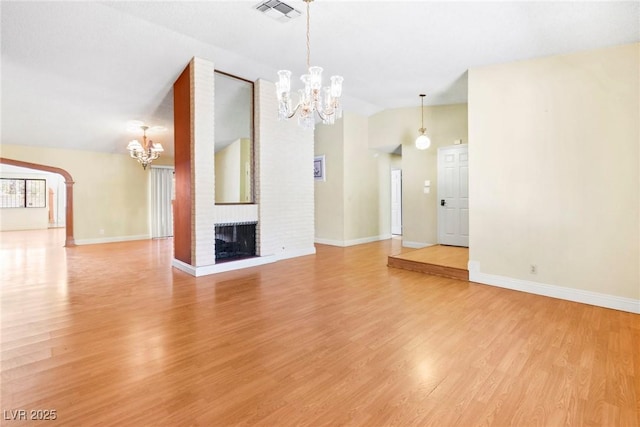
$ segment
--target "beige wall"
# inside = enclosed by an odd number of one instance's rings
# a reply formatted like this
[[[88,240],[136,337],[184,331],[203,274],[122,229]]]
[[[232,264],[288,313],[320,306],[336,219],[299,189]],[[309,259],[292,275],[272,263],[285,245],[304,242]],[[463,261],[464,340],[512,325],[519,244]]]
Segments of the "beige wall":
[[[423,246],[437,243],[437,148],[452,145],[456,139],[461,139],[465,144],[468,140],[467,117],[467,104],[442,105],[424,108],[424,123],[432,143],[430,149],[422,151],[415,148],[415,141],[421,121],[421,107],[402,108],[386,110],[369,117],[369,145],[373,148],[379,147],[390,148],[402,145],[402,158],[401,165],[403,181],[403,244],[411,246]],[[425,195],[423,191],[425,180],[431,180],[431,192]]]
[[[640,138],[639,43],[605,49],[473,69],[469,73],[470,200],[470,257],[481,273],[640,300],[640,215],[639,152]],[[531,263],[537,265],[537,275],[529,272]]]
[[[344,238],[347,242],[360,239],[372,238],[380,235],[379,224],[379,203],[378,158],[373,151],[369,150],[368,139],[368,118],[352,113],[345,113],[344,119]]]
[[[403,241],[412,246],[424,246],[437,242],[437,147],[453,144],[456,139],[467,140],[467,104],[457,104],[425,108],[425,122],[432,140],[432,147],[424,152],[415,149],[414,142],[420,122],[420,107],[387,110],[367,118],[354,114],[346,113],[343,119],[332,126],[318,126],[315,134],[316,142],[315,155],[327,155],[327,182],[316,182],[316,237],[319,241],[334,240],[338,243],[349,244],[390,236],[390,173],[392,169],[403,169]],[[424,180],[432,180],[432,192],[426,196],[423,192]],[[402,144],[403,156],[398,156],[385,152]],[[334,177],[335,172],[343,174]]]
[[[390,237],[390,183],[391,155],[369,149],[369,118],[352,113],[345,113],[343,118],[330,126],[318,125],[315,132],[315,155],[325,155],[326,167],[326,181],[315,181],[315,200],[316,242],[346,246]]]
[[[44,229],[48,228],[48,208],[3,208],[0,212],[0,231],[27,230]]]
[[[149,170],[145,170],[126,154],[116,154],[86,151],[2,144],[1,155],[6,158],[61,168],[70,173],[74,180],[74,227],[75,239],[78,244],[149,237],[149,217],[148,194]],[[157,160],[153,164],[172,164],[172,159],[165,156]],[[122,144],[122,151],[125,151],[126,141]]]
[[[315,181],[315,239],[334,241],[344,241],[344,120],[337,120],[335,124],[330,126],[320,125],[316,127],[314,152],[314,156],[325,155],[325,181]]]

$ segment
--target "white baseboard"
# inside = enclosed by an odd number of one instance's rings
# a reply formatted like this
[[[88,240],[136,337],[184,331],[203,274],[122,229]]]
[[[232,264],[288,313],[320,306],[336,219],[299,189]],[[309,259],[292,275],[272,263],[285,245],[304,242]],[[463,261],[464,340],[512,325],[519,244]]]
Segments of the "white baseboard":
[[[262,256],[235,261],[231,261],[217,264],[202,266],[193,266],[173,258],[172,266],[193,276],[197,277],[225,272],[253,267],[273,263],[282,260],[301,256],[312,255],[316,253],[315,247],[292,251],[287,251],[277,254]]]
[[[125,236],[109,237],[89,239],[76,239],[75,241],[76,245],[82,245],[97,244],[110,243],[139,240],[144,240],[151,239],[151,237],[148,233],[144,235],[137,235]]]
[[[263,265],[275,262],[278,259],[274,256],[268,256],[264,257],[258,257],[235,261],[198,267],[187,264],[177,259],[173,259],[172,266],[193,276],[197,277],[219,273],[241,269]]]
[[[519,291],[561,299],[576,302],[633,313],[640,314],[640,300],[599,293],[595,292],[546,284],[502,276],[483,273],[480,270],[480,263],[477,261],[468,261],[469,277],[469,281]]]
[[[391,234],[387,234],[385,235],[373,236],[362,238],[342,241],[340,240],[336,240],[319,238],[315,238],[315,243],[329,245],[334,246],[345,247],[357,245],[374,242],[376,241],[387,240],[391,238]]]
[[[334,240],[333,239],[315,238],[313,243],[319,244],[344,247],[344,241]]]
[[[434,243],[416,242],[402,240],[402,246],[405,247],[418,249],[436,245]]]

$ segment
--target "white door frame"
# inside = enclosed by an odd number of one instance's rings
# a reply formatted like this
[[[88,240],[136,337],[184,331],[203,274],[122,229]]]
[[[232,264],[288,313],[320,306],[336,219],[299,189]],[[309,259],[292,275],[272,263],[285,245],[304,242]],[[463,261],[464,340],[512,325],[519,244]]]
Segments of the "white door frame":
[[[391,169],[391,189],[390,193],[391,201],[391,235],[402,235],[402,169]],[[399,180],[399,185],[394,185],[398,182]]]

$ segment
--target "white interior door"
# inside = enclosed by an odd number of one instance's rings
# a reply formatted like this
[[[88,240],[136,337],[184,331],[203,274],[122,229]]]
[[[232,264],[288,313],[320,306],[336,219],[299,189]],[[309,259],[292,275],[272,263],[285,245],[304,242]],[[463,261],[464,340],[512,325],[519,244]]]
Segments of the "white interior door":
[[[391,171],[391,234],[396,235],[402,235],[402,174],[401,170],[397,169]]]
[[[440,244],[467,247],[469,246],[468,162],[468,144],[438,148],[438,239]]]

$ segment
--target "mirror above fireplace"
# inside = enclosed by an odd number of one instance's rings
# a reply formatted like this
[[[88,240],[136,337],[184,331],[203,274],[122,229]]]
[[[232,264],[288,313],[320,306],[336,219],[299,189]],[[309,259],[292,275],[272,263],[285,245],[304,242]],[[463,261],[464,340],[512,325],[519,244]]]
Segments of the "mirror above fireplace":
[[[245,204],[254,202],[254,178],[253,167],[254,161],[253,114],[253,82],[216,70],[214,77],[215,109],[214,113],[215,139],[215,204]]]

